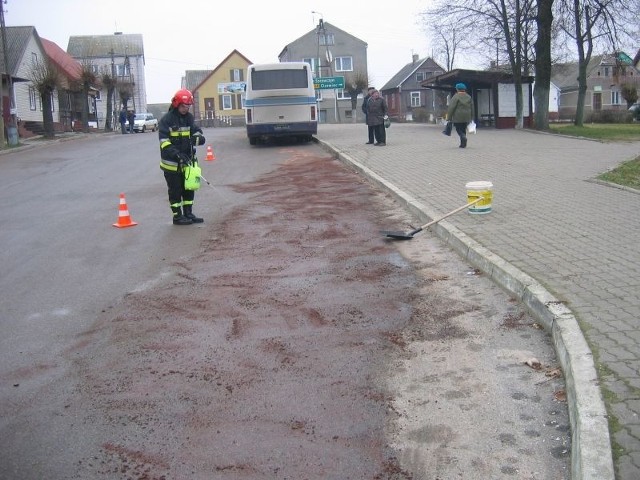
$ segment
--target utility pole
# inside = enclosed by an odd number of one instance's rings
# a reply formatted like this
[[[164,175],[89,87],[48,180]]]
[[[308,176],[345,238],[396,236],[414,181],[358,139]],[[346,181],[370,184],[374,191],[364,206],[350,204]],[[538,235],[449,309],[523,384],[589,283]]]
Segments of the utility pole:
[[[329,43],[327,38],[327,34],[323,19],[322,18],[319,20],[318,33],[318,55],[319,57],[320,43],[321,37],[325,46],[325,58],[327,62],[328,75],[331,76],[333,75],[333,69],[332,64],[333,60],[333,56],[329,48]],[[339,119],[339,115],[337,99],[337,90],[333,88],[334,100],[334,118],[337,123]]]
[[[15,116],[13,87],[12,74],[8,62],[8,58],[6,32],[4,13],[4,9],[3,5],[0,5],[0,25],[2,44],[4,67],[5,73],[7,77],[7,82],[9,99],[10,113],[9,121],[6,127],[9,146],[14,146],[18,144],[18,135]],[[2,112],[2,122],[4,125],[4,112]],[[3,124],[2,133],[3,139],[4,141],[4,126]],[[6,4],[6,0],[1,3]]]

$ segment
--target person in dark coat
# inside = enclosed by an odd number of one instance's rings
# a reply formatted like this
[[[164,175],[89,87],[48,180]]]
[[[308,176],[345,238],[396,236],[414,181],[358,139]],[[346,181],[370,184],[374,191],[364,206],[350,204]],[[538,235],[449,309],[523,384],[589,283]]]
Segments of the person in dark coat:
[[[135,113],[133,110],[129,110],[127,117],[129,124],[129,133],[134,133],[134,129]]]
[[[168,111],[161,119],[158,127],[161,158],[160,167],[164,174],[168,190],[169,203],[172,211],[174,225],[187,225],[204,222],[203,218],[196,216],[192,210],[196,191],[184,189],[184,170],[187,165],[191,165],[198,160],[194,157],[195,147],[206,142],[201,128],[195,124],[194,115],[189,110],[194,101],[192,93],[186,89],[180,89],[173,97]]]
[[[368,135],[368,140],[366,144],[374,144],[374,127],[369,125],[368,124],[368,108],[367,103],[375,89],[374,87],[369,87],[367,95],[364,98],[362,106],[362,110],[365,115],[365,123],[367,123]]]
[[[121,131],[122,135],[127,133],[126,128],[127,117],[127,113],[124,107],[120,110],[119,117],[119,122],[121,127]]]
[[[466,85],[463,83],[456,83],[456,94],[453,95],[450,101],[447,114],[447,119],[452,122],[460,139],[460,143],[459,148],[466,148],[467,144],[467,126],[474,117],[474,111],[473,102],[471,96],[466,93]]]
[[[388,118],[387,113],[387,103],[380,95],[379,90],[374,90],[371,97],[367,103],[368,114],[367,117],[367,124],[373,127],[375,139],[376,141],[375,146],[386,146],[386,130],[383,122]]]

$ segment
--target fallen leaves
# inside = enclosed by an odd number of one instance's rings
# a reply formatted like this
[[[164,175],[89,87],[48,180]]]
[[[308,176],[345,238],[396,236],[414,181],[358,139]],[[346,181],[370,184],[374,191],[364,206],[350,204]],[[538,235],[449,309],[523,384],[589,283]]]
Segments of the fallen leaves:
[[[535,384],[540,385],[554,379],[561,378],[563,374],[560,367],[543,367],[540,361],[534,357],[528,359],[522,362],[531,368],[537,371],[544,371],[546,379]],[[562,389],[554,392],[554,399],[559,402],[566,402],[567,400],[566,390]]]
[[[554,399],[557,401],[562,402],[566,402],[567,400],[567,395],[565,390],[563,389],[564,390],[559,390],[555,392],[554,393]]]
[[[533,357],[531,358],[526,360],[524,363],[535,370],[540,370],[542,367],[541,362],[537,359]]]

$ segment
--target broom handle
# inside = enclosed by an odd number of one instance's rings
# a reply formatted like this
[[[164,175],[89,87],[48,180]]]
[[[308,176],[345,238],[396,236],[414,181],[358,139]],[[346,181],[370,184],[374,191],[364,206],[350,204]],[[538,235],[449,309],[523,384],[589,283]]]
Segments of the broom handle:
[[[468,203],[467,204],[457,208],[454,210],[420,227],[417,231],[420,231],[458,212],[475,204],[484,199],[483,197],[480,197]]]

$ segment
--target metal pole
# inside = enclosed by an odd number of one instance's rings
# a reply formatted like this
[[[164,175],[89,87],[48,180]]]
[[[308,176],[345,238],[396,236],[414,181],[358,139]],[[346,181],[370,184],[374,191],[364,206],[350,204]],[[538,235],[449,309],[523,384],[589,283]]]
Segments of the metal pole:
[[[9,98],[10,115],[7,127],[7,132],[9,133],[9,128],[16,129],[15,113],[13,105],[13,100],[14,98],[12,77],[8,61],[7,43],[6,36],[6,31],[4,13],[4,7],[0,3],[0,27],[2,40],[3,56],[5,71],[6,76],[7,74],[7,82]],[[10,145],[17,145],[17,137],[13,138],[13,135],[10,134],[8,140]],[[3,111],[1,115],[5,115]],[[4,132],[2,134],[4,137]]]

